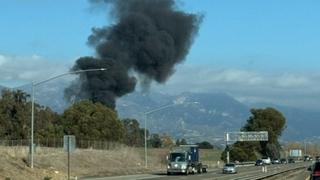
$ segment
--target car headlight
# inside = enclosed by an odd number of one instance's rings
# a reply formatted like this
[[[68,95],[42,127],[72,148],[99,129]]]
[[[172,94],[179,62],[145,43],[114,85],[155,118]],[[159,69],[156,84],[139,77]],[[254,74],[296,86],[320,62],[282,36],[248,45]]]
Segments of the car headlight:
[[[171,165],[169,163],[167,167],[169,170],[171,167]]]
[[[181,167],[181,169],[186,169],[187,167],[187,165],[186,164],[182,164]]]

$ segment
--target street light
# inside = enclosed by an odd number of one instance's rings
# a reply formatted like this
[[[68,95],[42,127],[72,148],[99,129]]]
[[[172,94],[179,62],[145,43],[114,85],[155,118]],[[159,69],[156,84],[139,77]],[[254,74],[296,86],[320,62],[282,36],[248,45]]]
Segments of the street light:
[[[198,102],[188,102],[178,101],[174,101],[173,103],[161,106],[152,110],[148,111],[143,113],[144,117],[144,138],[145,144],[144,142],[145,156],[145,168],[147,168],[147,139],[146,133],[147,125],[146,123],[147,115],[151,114],[155,112],[157,112],[170,107],[183,104],[190,104],[195,103],[193,104],[198,104]]]
[[[33,168],[33,165],[34,147],[33,143],[34,145],[34,90],[35,86],[37,86],[49,81],[56,79],[63,76],[73,74],[77,74],[85,72],[98,71],[104,71],[108,69],[104,68],[100,68],[98,69],[92,69],[80,70],[72,71],[58,75],[55,76],[38,82],[33,82],[31,83],[32,87],[32,102],[31,119],[31,133],[30,150],[30,167]]]

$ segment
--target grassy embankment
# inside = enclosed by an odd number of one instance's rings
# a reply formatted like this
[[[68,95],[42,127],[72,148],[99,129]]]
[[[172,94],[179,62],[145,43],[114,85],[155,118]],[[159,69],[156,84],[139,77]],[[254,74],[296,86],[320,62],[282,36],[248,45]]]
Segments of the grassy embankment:
[[[144,148],[134,148],[119,146],[120,147],[113,150],[78,149],[71,154],[71,176],[74,177],[103,176],[108,176],[132,174],[147,173],[154,172],[165,171],[166,167],[166,156],[169,149],[148,149],[148,167],[146,170],[144,163]],[[55,179],[59,180],[66,179],[67,175],[67,153],[61,148],[37,148],[34,158],[34,169],[30,169],[28,166],[28,147],[0,147],[0,179],[12,179],[16,180],[25,179]],[[215,168],[221,152],[216,150],[200,150],[202,163],[209,165],[209,168]]]

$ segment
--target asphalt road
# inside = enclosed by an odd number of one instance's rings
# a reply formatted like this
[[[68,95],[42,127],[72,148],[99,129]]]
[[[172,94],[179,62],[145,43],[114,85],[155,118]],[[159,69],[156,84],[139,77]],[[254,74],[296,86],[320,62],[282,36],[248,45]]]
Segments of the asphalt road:
[[[159,173],[138,175],[122,176],[111,177],[97,178],[91,178],[86,180],[135,180],[148,180],[146,179],[155,180],[177,180],[175,179],[182,180],[218,180],[247,179],[249,180],[254,179],[263,174],[270,174],[280,172],[280,171],[300,166],[304,166],[307,167],[310,163],[301,162],[300,163],[273,165],[266,166],[267,168],[267,172],[262,173],[262,167],[258,166],[253,166],[239,167],[237,168],[238,172],[237,174],[223,174],[221,169],[215,169],[211,170],[207,173],[191,175],[185,176],[187,175],[172,175],[168,176],[164,173]],[[300,174],[299,175],[299,179],[305,180],[308,175],[308,170],[307,172],[306,168],[299,170],[305,172]],[[296,179],[291,179],[294,180]]]
[[[310,171],[307,171],[306,169],[304,170],[298,172],[300,173],[297,173],[293,176],[288,178],[288,180],[309,180],[310,176]]]

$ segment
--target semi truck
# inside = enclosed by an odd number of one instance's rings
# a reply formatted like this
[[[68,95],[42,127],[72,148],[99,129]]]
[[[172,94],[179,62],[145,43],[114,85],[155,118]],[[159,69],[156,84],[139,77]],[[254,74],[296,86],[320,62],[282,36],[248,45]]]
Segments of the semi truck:
[[[199,173],[203,173],[207,172],[207,165],[204,165],[200,162],[199,157],[199,150],[198,145],[180,145],[180,146],[172,148],[172,149],[167,157],[168,164],[167,167],[167,175],[176,174],[186,174],[184,175]]]

